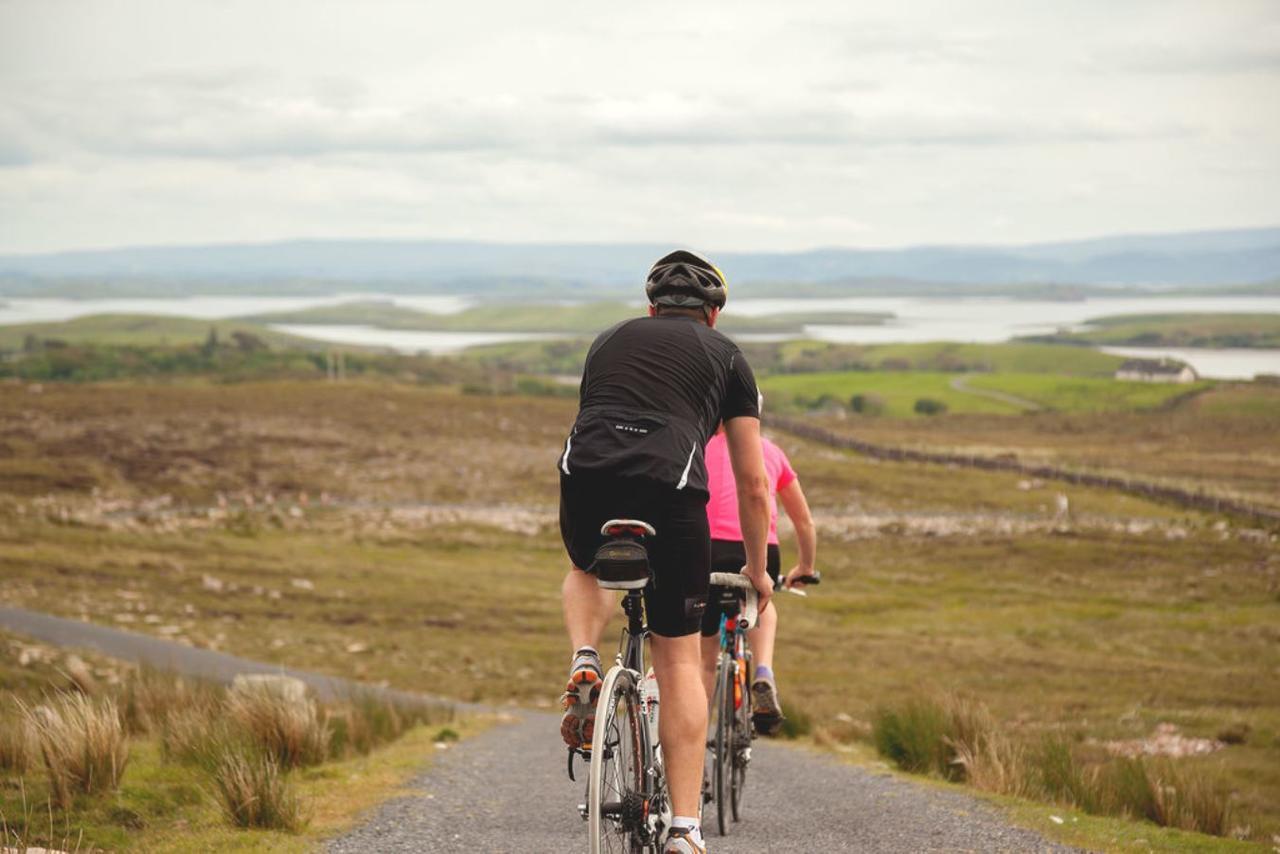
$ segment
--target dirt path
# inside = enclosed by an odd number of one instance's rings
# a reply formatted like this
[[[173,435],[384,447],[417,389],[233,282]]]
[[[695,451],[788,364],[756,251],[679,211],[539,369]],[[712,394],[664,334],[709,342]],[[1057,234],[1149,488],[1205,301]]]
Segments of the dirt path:
[[[1070,851],[1026,830],[1009,826],[995,809],[961,793],[918,786],[887,773],[841,763],[835,758],[773,743],[759,743],[748,782],[744,820],[728,839],[710,837],[710,851],[720,853],[843,851],[894,852],[955,851]],[[330,842],[329,850],[336,852],[517,852],[586,850],[586,829],[575,808],[583,798],[584,784],[569,782],[554,715],[521,711],[509,722],[497,726],[443,754],[411,784],[408,795],[383,804],[356,829]],[[108,627],[0,606],[0,626],[55,645],[92,649],[110,656],[224,682],[244,672],[285,673],[303,680],[323,697],[339,697],[357,690],[382,690],[343,679],[274,666]],[[394,697],[411,702],[443,703],[447,700],[391,690]],[[493,711],[490,707],[451,702],[458,710]]]
[[[969,385],[965,376],[957,376],[951,380],[949,384],[951,389],[958,392],[986,398],[995,401],[1003,403],[1031,412],[1041,411],[1045,408],[1040,404],[1031,400],[995,390],[981,389],[974,388]]]

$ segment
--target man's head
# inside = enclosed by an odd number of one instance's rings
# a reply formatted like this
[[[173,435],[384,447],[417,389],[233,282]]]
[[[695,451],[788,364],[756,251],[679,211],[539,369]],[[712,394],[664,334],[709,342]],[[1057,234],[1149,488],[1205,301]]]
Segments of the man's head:
[[[650,303],[650,315],[681,313],[696,316],[712,327],[727,299],[727,283],[722,273],[710,261],[688,250],[677,250],[662,257],[650,269],[646,282],[646,294]]]

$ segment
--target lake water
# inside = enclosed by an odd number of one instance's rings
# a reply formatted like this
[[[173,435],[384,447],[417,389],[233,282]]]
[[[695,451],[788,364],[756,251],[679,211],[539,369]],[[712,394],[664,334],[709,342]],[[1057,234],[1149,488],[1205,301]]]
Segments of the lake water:
[[[1089,319],[1112,314],[1229,312],[1234,313],[1280,313],[1280,296],[1204,297],[1129,297],[1064,302],[999,298],[933,298],[861,297],[813,299],[742,299],[730,302],[729,312],[752,317],[791,312],[867,312],[892,314],[894,318],[882,325],[853,326],[818,324],[806,327],[806,336],[828,341],[865,344],[927,341],[1000,342],[1018,336],[1051,332],[1063,327],[1076,328]],[[456,313],[474,302],[464,297],[430,295],[417,296],[351,293],[316,297],[206,296],[172,299],[0,299],[0,324],[58,321],[98,313],[130,313],[186,316],[213,320],[245,315],[295,310],[359,300],[382,300],[433,313]],[[355,345],[385,346],[406,352],[446,353],[481,344],[562,337],[554,334],[522,333],[389,331],[361,325],[314,325],[284,324],[274,328],[315,339]],[[1204,376],[1218,378],[1247,378],[1259,373],[1280,373],[1280,350],[1186,350],[1114,348],[1120,355],[1171,355],[1189,362]]]

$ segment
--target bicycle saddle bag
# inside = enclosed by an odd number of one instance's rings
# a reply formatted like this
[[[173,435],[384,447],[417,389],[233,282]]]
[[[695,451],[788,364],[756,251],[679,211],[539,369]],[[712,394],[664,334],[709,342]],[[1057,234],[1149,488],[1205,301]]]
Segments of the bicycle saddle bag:
[[[608,589],[623,590],[643,589],[650,581],[650,570],[646,548],[634,539],[624,538],[616,538],[609,540],[597,549],[592,563],[587,571],[595,574],[600,587]]]

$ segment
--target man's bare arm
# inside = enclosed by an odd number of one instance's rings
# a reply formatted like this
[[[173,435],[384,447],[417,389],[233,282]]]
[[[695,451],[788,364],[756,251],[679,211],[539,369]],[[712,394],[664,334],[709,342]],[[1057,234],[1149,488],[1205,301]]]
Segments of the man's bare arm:
[[[740,523],[747,560],[746,572],[759,593],[759,607],[763,610],[772,594],[772,585],[767,573],[767,541],[770,519],[768,478],[764,465],[760,434],[760,422],[756,417],[744,416],[725,421],[725,433],[736,484]]]
[[[798,564],[787,573],[786,583],[789,588],[797,576],[814,574],[816,555],[816,530],[807,501],[798,479],[794,479],[782,490],[778,493],[778,498],[782,505],[796,532],[798,553]]]

